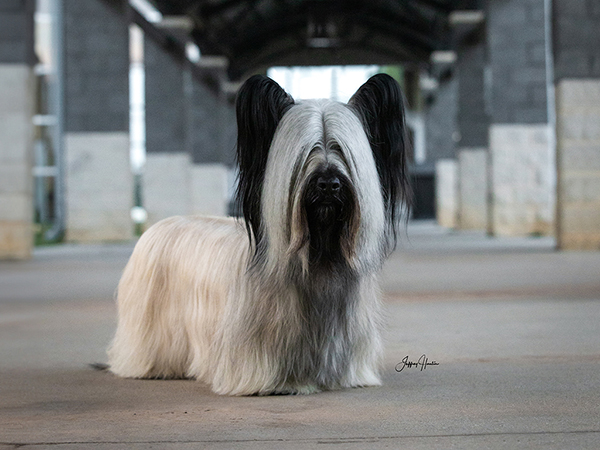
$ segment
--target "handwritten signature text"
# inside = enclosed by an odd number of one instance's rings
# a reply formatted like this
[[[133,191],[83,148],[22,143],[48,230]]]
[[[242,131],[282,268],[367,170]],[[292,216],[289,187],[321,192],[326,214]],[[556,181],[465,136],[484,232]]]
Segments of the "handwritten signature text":
[[[404,357],[401,362],[396,365],[395,368],[396,372],[402,372],[406,368],[419,368],[421,372],[426,369],[428,365],[429,366],[436,366],[440,364],[434,360],[430,361],[424,353],[417,361],[410,361],[408,356]]]

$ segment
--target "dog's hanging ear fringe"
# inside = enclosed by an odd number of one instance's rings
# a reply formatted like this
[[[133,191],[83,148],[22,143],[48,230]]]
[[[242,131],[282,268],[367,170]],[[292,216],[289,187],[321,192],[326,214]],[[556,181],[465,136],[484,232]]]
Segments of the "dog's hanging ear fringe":
[[[243,214],[250,240],[254,239],[257,251],[262,241],[261,220],[261,197],[269,149],[275,132],[280,120],[284,114],[294,103],[293,98],[282,89],[276,82],[265,76],[255,75],[250,78],[243,84],[238,93],[236,103],[236,111],[238,132],[237,147],[237,160],[239,167],[238,185],[235,198],[236,204]]]
[[[370,78],[366,83],[361,86],[350,100],[348,105],[360,116],[368,135],[379,175],[389,223],[393,230],[395,242],[395,226],[402,207],[406,208],[407,218],[412,202],[412,191],[408,171],[408,155],[410,148],[410,141],[405,119],[405,100],[399,85],[393,78],[385,74],[377,74]]]

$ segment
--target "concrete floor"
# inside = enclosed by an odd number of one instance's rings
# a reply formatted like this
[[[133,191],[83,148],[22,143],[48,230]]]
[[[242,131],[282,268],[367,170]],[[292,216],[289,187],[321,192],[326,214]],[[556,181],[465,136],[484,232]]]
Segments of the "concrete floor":
[[[89,368],[89,363],[106,361],[105,350],[114,330],[116,319],[112,295],[132,245],[68,246],[38,249],[32,262],[0,262],[0,449],[217,449],[384,449],[492,449],[521,447],[531,449],[600,449],[600,253],[555,253],[550,239],[489,239],[479,233],[451,233],[426,224],[411,225],[399,249],[391,258],[383,273],[388,325],[382,387],[328,392],[309,396],[249,398],[216,397],[203,383],[191,381],[153,381],[125,380]],[[397,373],[396,367],[405,357],[414,362],[423,355],[440,364],[423,369],[412,367]]]

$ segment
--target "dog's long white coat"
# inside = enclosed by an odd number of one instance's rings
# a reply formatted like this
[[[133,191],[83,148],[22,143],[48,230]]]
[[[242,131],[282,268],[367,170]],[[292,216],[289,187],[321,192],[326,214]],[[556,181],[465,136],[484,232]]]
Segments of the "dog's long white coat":
[[[159,378],[193,377],[208,382],[216,393],[238,395],[284,392],[310,393],[321,389],[379,384],[377,368],[381,350],[379,331],[380,296],[375,277],[384,257],[385,241],[385,221],[381,187],[367,138],[358,118],[344,105],[328,101],[297,104],[284,116],[274,137],[270,152],[262,198],[267,247],[266,264],[261,271],[249,271],[249,242],[243,225],[231,219],[191,217],[173,217],[160,222],[149,229],[137,244],[118,287],[118,328],[109,352],[109,363],[112,372],[122,377]],[[359,230],[352,265],[359,278],[352,315],[347,318],[352,357],[342,378],[324,387],[311,382],[296,384],[281,379],[281,355],[292,354],[302,329],[299,293],[286,277],[286,269],[294,258],[306,265],[306,254],[291,254],[296,230],[301,187],[311,171],[321,164],[334,165],[350,179],[357,193],[360,218]],[[301,163],[301,175],[295,180],[290,179],[292,170]]]

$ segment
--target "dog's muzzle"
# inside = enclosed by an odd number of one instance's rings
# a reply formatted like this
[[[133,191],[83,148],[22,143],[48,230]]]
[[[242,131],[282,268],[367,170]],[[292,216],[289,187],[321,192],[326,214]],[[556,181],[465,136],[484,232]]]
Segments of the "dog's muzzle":
[[[322,204],[331,204],[340,200],[341,182],[338,176],[333,172],[327,172],[322,175],[318,176],[316,180],[316,203]]]
[[[343,176],[333,169],[325,169],[314,174],[309,180],[305,199],[305,204],[308,214],[319,221],[329,219],[339,219],[339,215],[343,212],[345,202],[348,196],[348,193],[343,181]]]

